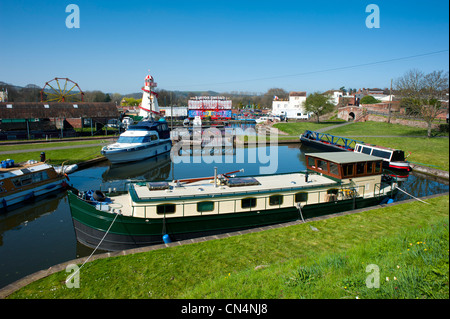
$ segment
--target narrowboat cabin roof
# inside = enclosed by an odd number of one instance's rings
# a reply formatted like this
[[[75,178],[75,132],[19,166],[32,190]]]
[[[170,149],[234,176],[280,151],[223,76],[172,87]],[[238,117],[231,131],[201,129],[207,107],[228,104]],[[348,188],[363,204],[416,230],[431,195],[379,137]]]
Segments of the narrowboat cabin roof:
[[[7,178],[19,176],[30,173],[37,172],[41,170],[52,168],[53,167],[43,162],[35,162],[37,163],[28,164],[20,163],[16,163],[15,166],[6,168],[0,168],[0,180],[6,179]]]
[[[278,175],[271,175],[251,177],[232,177],[226,184],[219,187],[214,187],[213,180],[209,180],[199,181],[184,185],[178,186],[174,182],[142,183],[131,184],[129,189],[131,197],[134,202],[144,202],[166,200],[173,200],[183,198],[208,198],[232,196],[240,194],[245,194],[249,195],[260,193],[281,192],[323,186],[334,186],[338,184],[336,181],[325,176],[316,175],[307,182],[303,173],[287,173],[282,175],[283,179]]]
[[[339,164],[353,163],[371,161],[379,161],[383,160],[382,158],[361,153],[347,152],[328,152],[322,153],[308,153],[304,156],[314,157],[333,162]]]

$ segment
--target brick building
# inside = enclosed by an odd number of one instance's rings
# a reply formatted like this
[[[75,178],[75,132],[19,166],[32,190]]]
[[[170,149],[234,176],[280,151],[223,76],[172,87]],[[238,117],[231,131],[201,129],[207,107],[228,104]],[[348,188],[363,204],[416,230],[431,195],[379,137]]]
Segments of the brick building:
[[[15,138],[22,138],[25,130],[25,138],[38,138],[56,134],[54,131],[71,130],[75,128],[104,126],[111,119],[117,119],[120,115],[115,103],[86,103],[82,102],[74,103],[56,103],[40,102],[36,103],[30,102],[4,102],[0,104],[0,127],[1,135],[9,135],[8,139]],[[0,139],[5,139],[5,136],[0,136]]]

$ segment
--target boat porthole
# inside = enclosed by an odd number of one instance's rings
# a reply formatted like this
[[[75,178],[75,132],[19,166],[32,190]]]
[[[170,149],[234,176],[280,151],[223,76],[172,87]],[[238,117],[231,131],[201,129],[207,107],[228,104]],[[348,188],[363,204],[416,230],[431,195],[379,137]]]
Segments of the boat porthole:
[[[147,219],[144,221],[148,223],[149,221],[149,219]]]

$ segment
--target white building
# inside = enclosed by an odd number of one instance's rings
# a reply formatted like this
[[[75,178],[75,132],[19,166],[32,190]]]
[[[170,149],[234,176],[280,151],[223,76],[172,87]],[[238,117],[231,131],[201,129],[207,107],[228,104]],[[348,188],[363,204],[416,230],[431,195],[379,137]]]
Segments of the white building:
[[[277,116],[283,116],[290,119],[309,119],[310,115],[304,110],[303,103],[306,99],[306,92],[290,92],[289,96],[289,100],[280,100],[275,95],[272,105],[272,115]]]
[[[336,90],[332,90],[334,91],[327,91],[326,93],[331,96],[331,102],[335,105],[337,106],[341,97],[342,98],[354,99],[356,97],[353,95],[348,95],[348,92],[347,95],[343,95],[342,91]]]

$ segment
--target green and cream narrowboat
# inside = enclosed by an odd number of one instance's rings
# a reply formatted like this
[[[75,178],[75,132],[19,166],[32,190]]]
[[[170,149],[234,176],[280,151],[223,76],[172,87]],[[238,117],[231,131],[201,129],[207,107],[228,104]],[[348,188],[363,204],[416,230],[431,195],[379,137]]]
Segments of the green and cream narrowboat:
[[[302,219],[375,205],[393,194],[396,185],[382,183],[382,159],[369,155],[344,152],[306,154],[307,172],[247,177],[237,177],[231,173],[219,174],[215,173],[212,177],[160,182],[137,182],[128,184],[127,192],[106,194],[95,192],[93,198],[77,191],[69,191],[69,201],[76,234],[79,241],[88,246],[109,250],[119,250],[161,243],[171,240],[175,241]]]

